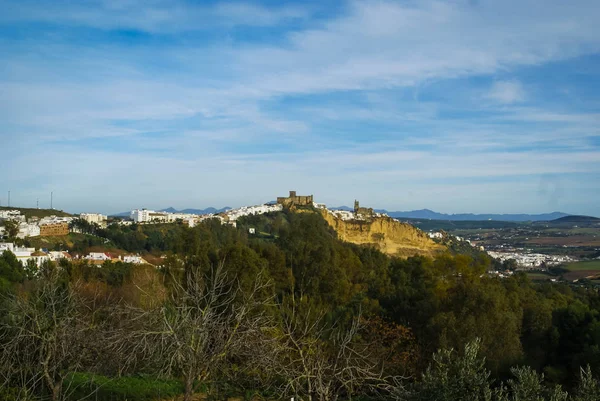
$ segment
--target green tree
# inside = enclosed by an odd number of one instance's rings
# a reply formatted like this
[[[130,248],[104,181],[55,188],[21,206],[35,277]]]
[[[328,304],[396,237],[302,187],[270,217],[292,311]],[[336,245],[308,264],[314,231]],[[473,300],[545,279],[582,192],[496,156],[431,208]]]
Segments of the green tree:
[[[6,236],[8,240],[9,241],[13,241],[16,239],[19,232],[19,227],[20,223],[18,221],[12,220],[6,220],[4,221],[4,225],[6,232]]]

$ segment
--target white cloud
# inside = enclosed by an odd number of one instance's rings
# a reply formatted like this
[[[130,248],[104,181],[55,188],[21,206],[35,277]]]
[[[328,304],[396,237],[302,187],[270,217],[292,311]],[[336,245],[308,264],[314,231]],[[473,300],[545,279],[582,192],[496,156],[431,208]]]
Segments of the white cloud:
[[[505,104],[510,104],[519,102],[523,102],[526,98],[525,92],[520,82],[514,80],[510,81],[498,81],[494,82],[488,93],[487,97],[492,100],[498,103]]]
[[[422,86],[459,77],[490,76],[518,69],[600,51],[600,8],[595,0],[567,2],[535,0],[424,2],[352,1],[329,20],[316,20],[287,32],[285,22],[307,19],[311,10],[295,7],[268,8],[248,3],[225,3],[210,7],[194,3],[132,0],[124,3],[116,0],[96,3],[48,2],[43,8],[28,0],[7,4],[0,23],[41,21],[58,28],[60,24],[97,29],[139,29],[169,39],[157,46],[114,43],[81,44],[84,39],[71,42],[67,33],[42,35],[21,40],[0,40],[2,75],[0,79],[0,139],[20,153],[10,152],[0,177],[11,185],[38,188],[20,177],[34,177],[60,189],[76,205],[100,186],[121,197],[112,199],[113,211],[139,206],[135,200],[153,198],[154,206],[223,206],[221,198],[240,204],[267,200],[294,187],[321,194],[340,203],[366,192],[374,206],[402,208],[406,188],[417,188],[413,206],[422,208],[435,191],[418,187],[428,182],[447,180],[442,194],[455,202],[469,190],[477,200],[477,188],[492,188],[495,195],[511,189],[509,184],[480,186],[483,180],[503,179],[515,185],[531,176],[549,174],[592,174],[600,170],[600,153],[585,146],[590,136],[598,135],[598,113],[569,111],[568,107],[543,108],[528,97],[519,81],[496,81],[486,96],[495,104],[476,105],[452,103],[455,93],[448,93],[448,103],[432,100],[393,100],[399,88]],[[162,129],[172,137],[140,138],[140,143],[116,152],[52,142],[86,138],[130,137]],[[277,26],[282,30],[276,41],[265,43],[228,40],[227,30],[236,25]],[[342,98],[345,91],[362,92],[370,100],[349,105],[323,104],[318,95],[336,93]],[[171,34],[186,31],[201,31],[213,27],[226,33],[197,42]],[[486,116],[469,115],[462,119],[443,117],[443,110],[467,114],[472,106]],[[452,189],[453,182],[462,179],[480,180],[474,184]],[[395,204],[374,204],[378,193]],[[297,106],[293,101],[296,94],[309,99]],[[384,134],[377,131],[380,121],[388,125]],[[502,199],[490,203],[492,209],[502,206]],[[346,127],[364,133],[353,135],[346,133]],[[514,106],[527,99],[532,107]],[[543,151],[559,143],[562,150]],[[511,153],[517,147],[537,149]],[[190,200],[178,205],[168,199]],[[528,205],[540,199],[529,196]],[[27,140],[27,151],[18,148]]]
[[[424,81],[493,73],[520,66],[537,64],[597,52],[600,48],[600,29],[596,21],[600,18],[600,8],[594,0],[565,3],[560,1],[542,2],[532,0],[483,1],[478,3],[429,1],[401,3],[384,1],[352,2],[347,13],[319,28],[290,33],[287,46],[249,46],[239,53],[239,72],[246,72],[244,85],[271,94],[302,93],[315,93],[339,90],[355,90],[411,86]]]

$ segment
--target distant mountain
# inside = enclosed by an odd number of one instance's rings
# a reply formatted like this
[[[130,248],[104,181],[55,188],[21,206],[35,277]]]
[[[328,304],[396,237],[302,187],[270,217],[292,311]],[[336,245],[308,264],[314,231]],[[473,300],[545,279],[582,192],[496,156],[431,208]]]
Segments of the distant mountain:
[[[202,215],[207,214],[216,214],[220,213],[225,212],[232,209],[233,208],[226,206],[228,207],[220,208],[222,209],[217,209],[213,207],[209,207],[205,209],[185,209],[178,211],[179,213],[194,214]]]
[[[570,215],[560,212],[555,212],[543,214],[474,214],[470,213],[460,214],[450,214],[440,213],[427,209],[408,211],[388,211],[384,209],[375,209],[375,212],[385,213],[394,218],[426,219],[431,220],[466,221],[481,221],[485,220],[506,221],[522,222],[527,221],[548,221],[556,219]],[[346,206],[332,208],[332,210],[342,210],[351,211],[354,209]]]
[[[231,207],[226,207],[219,209],[213,208],[215,207],[211,207],[204,209],[193,209],[189,208],[189,209],[178,210],[172,207],[170,207],[165,209],[159,210],[160,212],[175,213],[195,214],[200,215],[221,213],[231,209]],[[129,211],[125,212],[113,214],[109,215],[112,217],[127,217],[131,216]]]
[[[568,214],[560,212],[556,212],[541,214],[474,214],[470,213],[460,214],[450,214],[440,213],[427,209],[408,211],[388,211],[384,209],[375,209],[375,212],[385,213],[394,218],[420,219],[454,221],[482,221],[487,220],[517,222],[536,221],[549,221],[559,219],[565,217],[588,217],[586,216],[572,216]],[[231,207],[226,207],[218,209],[211,207],[204,209],[195,209],[191,208],[180,210],[171,207],[160,210],[164,212],[194,214],[200,215],[221,213],[231,209]],[[334,207],[328,208],[331,210],[353,211],[353,207],[345,206]],[[117,214],[110,215],[116,217],[129,217],[130,211]],[[273,200],[271,203],[277,203]]]
[[[470,213],[460,214],[447,214],[435,212],[428,209],[423,209],[421,210],[402,212],[387,212],[391,217],[398,218],[410,218],[423,219],[440,220],[463,221],[480,221],[484,220],[507,221],[521,222],[530,221],[549,221],[564,217],[569,215],[561,212],[556,212],[541,214],[474,214]]]
[[[332,210],[350,211],[353,211],[354,209],[350,207],[346,206],[341,206],[337,207],[332,207],[327,209]]]
[[[600,222],[600,218],[590,216],[576,215],[570,215],[556,219],[551,222],[555,223],[598,223]]]

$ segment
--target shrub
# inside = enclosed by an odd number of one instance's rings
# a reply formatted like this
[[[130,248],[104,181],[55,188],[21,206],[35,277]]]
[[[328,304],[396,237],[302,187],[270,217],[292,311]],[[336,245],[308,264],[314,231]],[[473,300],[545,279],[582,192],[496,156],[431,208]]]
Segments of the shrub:
[[[88,399],[96,401],[147,401],[174,397],[183,393],[183,386],[179,381],[159,379],[144,376],[111,378],[105,376],[82,373],[73,373],[67,379],[65,385],[65,392],[68,399],[73,401],[83,399]]]

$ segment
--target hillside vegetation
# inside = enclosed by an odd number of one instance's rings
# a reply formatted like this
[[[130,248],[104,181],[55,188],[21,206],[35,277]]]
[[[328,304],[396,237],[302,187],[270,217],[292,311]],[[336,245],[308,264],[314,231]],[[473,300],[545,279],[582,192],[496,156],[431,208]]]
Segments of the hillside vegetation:
[[[575,396],[571,400],[594,400],[600,389],[594,375],[600,371],[600,295],[593,289],[550,283],[534,284],[522,273],[503,280],[485,275],[494,262],[484,254],[396,257],[384,253],[371,244],[359,245],[345,241],[319,212],[286,212],[240,218],[237,228],[210,219],[191,229],[179,224],[116,226],[97,231],[119,249],[164,254],[159,268],[110,262],[98,267],[82,262],[45,263],[37,273],[21,265],[9,251],[0,256],[0,399],[12,401],[26,399],[79,400],[88,395],[100,401],[150,399],[153,391],[171,398],[182,392],[186,401],[194,397],[221,400],[231,397],[328,401],[357,399],[410,400],[567,400],[565,389]],[[250,226],[261,235],[250,235]],[[421,240],[417,230],[413,241]]]

